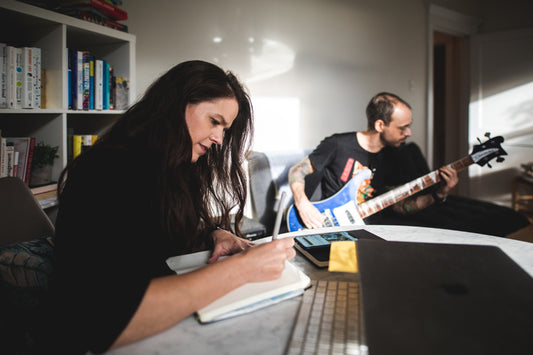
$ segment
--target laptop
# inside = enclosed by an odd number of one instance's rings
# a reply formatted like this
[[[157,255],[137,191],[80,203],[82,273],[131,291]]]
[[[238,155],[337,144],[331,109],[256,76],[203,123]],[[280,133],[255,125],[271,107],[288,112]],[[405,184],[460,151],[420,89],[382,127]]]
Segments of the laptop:
[[[312,294],[319,291],[317,286],[305,292],[287,350],[286,354],[317,354],[327,349],[332,353],[358,353],[374,355],[401,354],[529,354],[533,348],[533,278],[496,246],[377,241],[362,239],[357,242],[357,254],[360,273],[347,282],[323,281],[322,289],[333,298],[334,290],[356,289],[357,298],[354,302],[359,308],[347,319],[355,320],[356,325],[342,331],[345,336],[332,336],[323,338],[321,334],[334,334],[334,326],[320,330],[316,336],[305,337],[309,330],[323,327],[324,323],[311,310],[330,307],[314,305],[316,301],[329,298]],[[344,313],[348,312],[352,301],[348,301]],[[343,323],[333,320],[333,325]]]

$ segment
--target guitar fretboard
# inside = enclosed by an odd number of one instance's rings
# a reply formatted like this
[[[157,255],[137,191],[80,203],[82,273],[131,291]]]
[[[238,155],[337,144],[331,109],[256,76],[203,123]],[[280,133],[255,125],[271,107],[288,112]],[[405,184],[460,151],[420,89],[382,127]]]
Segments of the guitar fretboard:
[[[441,180],[437,169],[417,179],[400,186],[357,206],[357,210],[361,218],[365,218],[382,210],[435,184]],[[467,156],[459,160],[448,165],[457,171],[460,171],[474,163],[471,157]]]

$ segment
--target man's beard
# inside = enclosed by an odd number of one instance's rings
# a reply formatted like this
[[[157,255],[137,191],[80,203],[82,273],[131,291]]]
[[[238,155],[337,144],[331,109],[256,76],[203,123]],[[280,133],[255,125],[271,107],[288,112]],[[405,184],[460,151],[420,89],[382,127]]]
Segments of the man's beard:
[[[399,147],[405,144],[405,139],[401,141],[392,141],[387,139],[384,133],[385,132],[380,132],[379,137],[382,144],[386,147]]]

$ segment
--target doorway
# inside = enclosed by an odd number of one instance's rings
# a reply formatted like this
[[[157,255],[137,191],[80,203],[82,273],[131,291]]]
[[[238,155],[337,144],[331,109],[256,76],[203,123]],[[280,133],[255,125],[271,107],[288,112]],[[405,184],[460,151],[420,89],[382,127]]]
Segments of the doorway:
[[[469,74],[468,65],[470,57],[467,37],[448,34],[434,30],[433,35],[433,142],[432,156],[433,169],[449,164],[462,158],[469,154],[468,149],[468,120],[469,88]],[[459,174],[459,183],[455,193],[464,196],[468,196],[468,169]]]

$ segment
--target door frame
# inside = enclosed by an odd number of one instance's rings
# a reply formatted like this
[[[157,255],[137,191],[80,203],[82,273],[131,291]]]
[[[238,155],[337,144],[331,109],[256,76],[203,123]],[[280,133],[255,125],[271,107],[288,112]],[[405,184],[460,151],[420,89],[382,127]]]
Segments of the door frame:
[[[428,13],[427,50],[428,66],[427,64],[428,71],[427,76],[428,80],[427,85],[427,136],[426,157],[430,168],[433,167],[434,161],[433,157],[434,151],[434,116],[433,112],[434,100],[434,94],[433,90],[434,80],[433,72],[434,68],[434,57],[433,53],[434,47],[434,32],[439,32],[460,37],[469,37],[476,33],[481,22],[479,19],[433,4],[429,4]],[[464,78],[468,83],[470,78]],[[465,98],[469,102],[471,98],[465,97]],[[468,147],[468,142],[463,143]],[[465,136],[468,137],[467,131]]]

